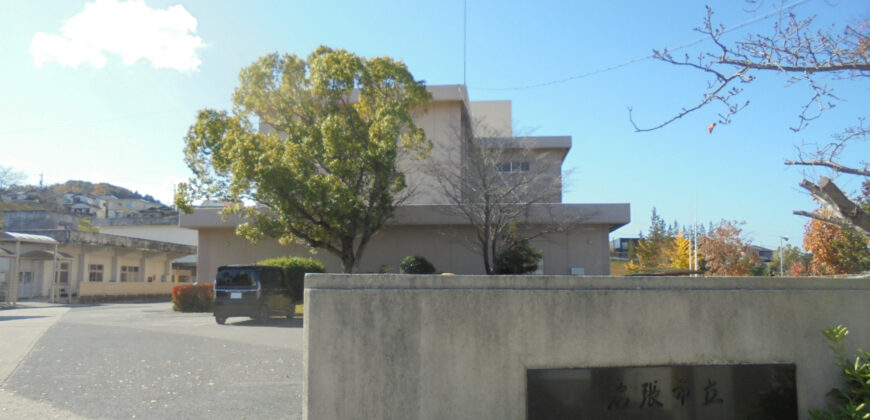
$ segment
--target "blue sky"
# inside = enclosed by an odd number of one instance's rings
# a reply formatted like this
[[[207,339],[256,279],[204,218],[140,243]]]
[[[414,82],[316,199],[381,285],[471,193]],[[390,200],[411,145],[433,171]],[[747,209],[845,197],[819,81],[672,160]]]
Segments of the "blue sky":
[[[632,223],[613,234],[630,237],[647,230],[652,206],[670,223],[690,224],[697,208],[699,221],[745,220],[745,234],[757,244],[775,248],[781,235],[790,235],[792,244],[800,245],[805,219],[791,214],[794,209],[812,210],[816,205],[798,186],[800,179],[825,173],[786,167],[782,161],[796,157],[796,145],[824,141],[870,107],[867,82],[839,83],[838,93],[846,100],[801,133],[790,131],[808,91],[804,86],[785,87],[786,79],[772,74],[745,89],[751,105],[726,126],[718,126],[711,135],[705,129],[722,109],[708,108],[652,133],[634,133],[626,109],[633,106],[637,122],[655,124],[700,98],[706,82],[700,75],[648,59],[615,69],[536,88],[513,89],[583,75],[648,56],[652,50],[686,44],[701,37],[691,29],[702,23],[704,3],[689,1],[467,1],[466,78],[471,100],[512,100],[514,124],[521,133],[573,136],[573,147],[563,167],[571,171],[565,202],[631,202]],[[144,1],[128,4],[114,0],[80,1],[5,0],[0,19],[0,141],[0,164],[27,173],[29,183],[57,183],[72,179],[113,183],[170,202],[173,185],[190,175],[182,159],[183,138],[198,109],[206,107],[228,109],[239,70],[263,54],[276,51],[305,56],[320,44],[343,48],[364,56],[387,55],[405,61],[414,75],[430,84],[459,84],[463,82],[463,4],[462,0],[427,1]],[[857,23],[870,19],[870,7],[863,1],[800,0],[794,10],[801,16],[818,15],[819,23]],[[753,12],[736,1],[711,1],[716,21],[728,27],[753,21],[732,34],[767,33],[775,18],[756,20],[782,3],[769,1]],[[848,160],[859,161],[870,149],[864,145],[849,150]],[[841,185],[850,192],[860,187],[856,180],[841,178]],[[703,43],[685,49],[690,53],[709,44]]]

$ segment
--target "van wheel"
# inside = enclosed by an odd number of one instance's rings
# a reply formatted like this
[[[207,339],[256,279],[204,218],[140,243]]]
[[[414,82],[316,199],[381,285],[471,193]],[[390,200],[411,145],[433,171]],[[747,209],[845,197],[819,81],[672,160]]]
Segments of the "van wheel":
[[[217,323],[217,324],[224,325],[226,321],[227,318],[225,317],[220,316],[216,316],[215,319]]]

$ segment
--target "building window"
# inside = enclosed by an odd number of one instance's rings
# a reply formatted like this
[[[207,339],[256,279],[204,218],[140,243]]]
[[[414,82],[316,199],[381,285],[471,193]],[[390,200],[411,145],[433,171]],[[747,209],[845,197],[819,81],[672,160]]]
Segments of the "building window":
[[[58,266],[58,270],[56,275],[57,277],[57,282],[63,284],[69,284],[69,262],[60,262]]]
[[[134,282],[139,281],[138,274],[139,270],[139,266],[121,266],[121,273],[120,282]]]
[[[89,264],[89,282],[103,282],[103,265],[99,264]]]
[[[498,171],[503,173],[516,172],[528,172],[530,169],[530,162],[526,161],[522,162],[507,162],[499,163],[497,166]]]

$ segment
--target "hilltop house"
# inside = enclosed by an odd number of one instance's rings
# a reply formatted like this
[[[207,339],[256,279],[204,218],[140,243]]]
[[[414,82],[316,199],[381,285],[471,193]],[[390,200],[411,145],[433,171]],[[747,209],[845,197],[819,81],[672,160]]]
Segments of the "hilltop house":
[[[359,272],[373,272],[385,269],[397,273],[400,260],[409,255],[420,255],[431,261],[439,271],[466,274],[484,274],[483,258],[469,246],[473,233],[472,225],[460,214],[448,198],[450,191],[423,167],[433,163],[466,176],[469,147],[501,147],[528,150],[523,160],[505,160],[497,165],[497,171],[521,173],[537,167],[552,168],[546,181],[553,191],[544,202],[531,206],[521,223],[524,228],[546,232],[532,240],[532,245],[543,253],[540,272],[544,274],[609,274],[609,233],[629,222],[629,204],[562,204],[561,166],[571,147],[571,137],[514,137],[512,131],[511,103],[507,101],[469,102],[465,86],[450,85],[428,87],[433,96],[426,113],[415,118],[416,124],[424,130],[433,147],[424,161],[400,160],[399,165],[405,173],[408,184],[417,192],[396,209],[395,216],[370,242],[359,266]],[[322,261],[330,272],[341,271],[340,260],[323,250],[312,256],[312,250],[301,244],[280,245],[276,240],[261,240],[256,245],[236,236],[234,230],[240,219],[222,220],[219,207],[196,208],[194,213],[180,216],[180,227],[198,230],[197,270],[199,283],[212,281],[220,265],[252,263],[262,259],[289,255],[310,256]],[[559,229],[548,229],[557,224]],[[261,126],[267,132],[271,127]]]

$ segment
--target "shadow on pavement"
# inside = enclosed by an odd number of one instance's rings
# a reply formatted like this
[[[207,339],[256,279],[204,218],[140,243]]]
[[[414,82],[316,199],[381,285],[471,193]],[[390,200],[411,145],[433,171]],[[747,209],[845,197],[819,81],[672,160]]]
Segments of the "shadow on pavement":
[[[234,321],[240,318],[229,318],[226,326],[241,326],[248,327],[252,326],[261,327],[290,328],[303,328],[303,319],[298,317],[293,319],[281,318],[271,318],[264,323],[259,323],[257,320],[249,319]]]
[[[41,318],[46,318],[46,316],[0,316],[0,322],[5,321],[10,321],[26,319]]]

